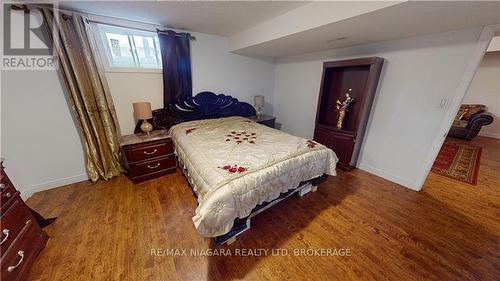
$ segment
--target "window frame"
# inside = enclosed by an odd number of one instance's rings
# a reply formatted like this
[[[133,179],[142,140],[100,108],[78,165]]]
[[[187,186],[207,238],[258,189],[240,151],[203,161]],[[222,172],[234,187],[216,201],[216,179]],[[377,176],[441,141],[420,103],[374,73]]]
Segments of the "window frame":
[[[92,24],[95,31],[94,36],[97,42],[97,48],[102,60],[105,72],[116,73],[162,73],[161,49],[154,48],[156,52],[160,63],[159,68],[145,67],[140,67],[140,62],[137,57],[137,50],[133,44],[135,43],[135,39],[130,38],[134,36],[149,36],[154,35],[157,37],[152,40],[158,40],[158,48],[159,46],[159,40],[156,33],[152,31],[146,31],[130,27],[117,26],[106,23],[98,23],[94,22]],[[132,56],[134,61],[138,66],[125,67],[112,65],[112,57],[111,50],[107,44],[106,31],[113,32],[114,29],[119,34],[125,35],[129,37],[129,43],[132,50]]]

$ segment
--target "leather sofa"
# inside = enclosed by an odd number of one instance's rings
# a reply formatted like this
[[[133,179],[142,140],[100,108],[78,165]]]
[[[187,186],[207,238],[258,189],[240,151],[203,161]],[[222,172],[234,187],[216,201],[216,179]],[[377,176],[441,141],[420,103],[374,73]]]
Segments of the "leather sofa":
[[[448,133],[448,137],[449,136],[470,140],[477,136],[483,126],[491,124],[494,120],[493,115],[488,112],[484,111],[480,112],[474,114],[465,120],[461,120],[458,117],[454,122]]]

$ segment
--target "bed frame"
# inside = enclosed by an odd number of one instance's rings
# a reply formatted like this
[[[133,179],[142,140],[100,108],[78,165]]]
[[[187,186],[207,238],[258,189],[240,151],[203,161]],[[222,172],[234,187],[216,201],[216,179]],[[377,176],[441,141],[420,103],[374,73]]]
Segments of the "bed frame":
[[[236,237],[241,234],[245,231],[250,229],[251,218],[266,210],[271,207],[294,194],[298,193],[301,197],[308,193],[312,191],[313,192],[317,190],[317,186],[322,182],[326,180],[327,175],[323,175],[307,181],[301,182],[297,188],[288,190],[287,192],[281,193],[279,197],[269,202],[265,202],[257,206],[251,211],[250,215],[244,218],[236,218],[234,222],[233,226],[229,232],[223,235],[215,237],[215,243],[221,245],[226,244],[228,245],[236,241]]]
[[[212,92],[205,91],[199,93],[193,97],[187,97],[181,98],[170,104],[167,108],[157,109],[152,112],[153,118],[148,120],[153,126],[153,130],[169,129],[174,125],[184,122],[203,119],[211,119],[224,117],[237,116],[248,117],[256,115],[256,109],[250,104],[245,102],[241,102],[231,96],[220,94],[218,95]],[[134,133],[142,133],[140,126],[142,121],[135,126]]]
[[[153,130],[170,129],[173,125],[188,121],[235,116],[249,117],[257,114],[254,107],[248,103],[239,101],[231,96],[221,94],[217,95],[211,92],[202,92],[193,97],[187,97],[181,98],[170,104],[168,108],[153,110],[153,119],[147,120],[153,125]],[[238,235],[249,229],[251,218],[262,212],[292,195],[297,193],[302,196],[311,191],[315,191],[317,186],[327,178],[326,174],[318,177],[302,182],[295,188],[283,193],[277,198],[269,202],[265,202],[257,206],[251,211],[250,215],[244,218],[236,218],[231,230],[223,235],[215,237],[215,242],[220,245],[233,243]],[[135,129],[136,134],[140,132],[140,123],[138,123]],[[180,164],[181,169],[186,177],[186,172]]]

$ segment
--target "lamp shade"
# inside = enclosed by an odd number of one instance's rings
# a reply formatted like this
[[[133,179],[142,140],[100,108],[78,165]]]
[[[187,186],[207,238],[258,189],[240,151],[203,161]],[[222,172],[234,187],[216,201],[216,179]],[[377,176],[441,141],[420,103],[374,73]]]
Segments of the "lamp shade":
[[[137,102],[133,103],[134,114],[137,119],[139,120],[143,120],[152,118],[152,114],[151,105],[149,102]]]
[[[258,95],[254,96],[254,103],[255,107],[264,107],[265,101],[265,97],[262,95]]]

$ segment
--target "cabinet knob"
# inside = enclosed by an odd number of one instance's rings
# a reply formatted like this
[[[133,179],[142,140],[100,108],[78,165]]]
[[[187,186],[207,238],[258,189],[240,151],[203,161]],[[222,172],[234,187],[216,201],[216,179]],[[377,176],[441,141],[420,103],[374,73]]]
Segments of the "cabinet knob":
[[[160,165],[160,163],[157,163],[157,164],[153,166],[149,165],[147,165],[147,168],[151,169],[155,169],[159,167]]]
[[[10,230],[6,228],[2,230],[2,234],[6,236],[1,240],[0,245],[4,243],[7,239],[9,236]]]
[[[23,262],[24,256],[24,252],[23,250],[19,250],[17,254],[20,258],[18,262],[14,265],[8,267],[7,270],[8,272],[12,272],[15,269]]]
[[[150,152],[144,151],[142,152],[146,155],[152,155],[156,153],[157,151],[157,149],[154,149],[154,150]]]

